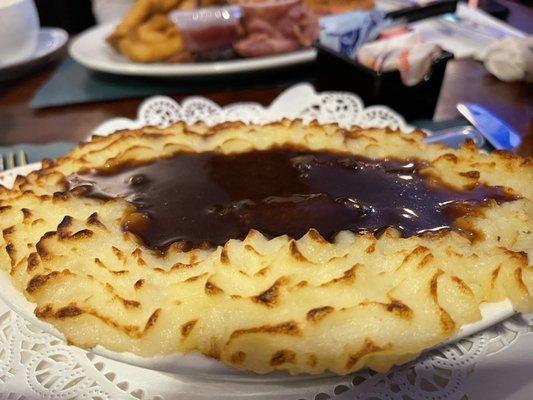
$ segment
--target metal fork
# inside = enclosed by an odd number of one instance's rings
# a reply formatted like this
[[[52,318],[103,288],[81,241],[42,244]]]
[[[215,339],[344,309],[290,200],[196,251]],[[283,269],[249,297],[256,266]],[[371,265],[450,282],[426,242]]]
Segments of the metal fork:
[[[3,157],[0,153],[0,172],[6,170],[26,165],[27,163],[27,158],[26,153],[22,150],[18,150],[16,153],[12,151],[7,152]]]

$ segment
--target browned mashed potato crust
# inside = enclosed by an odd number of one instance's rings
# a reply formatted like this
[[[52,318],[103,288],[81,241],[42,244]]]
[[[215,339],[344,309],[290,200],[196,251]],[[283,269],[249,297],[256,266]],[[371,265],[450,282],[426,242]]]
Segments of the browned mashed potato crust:
[[[42,169],[17,179],[13,189],[0,188],[0,266],[29,301],[37,304],[34,314],[58,328],[72,344],[87,348],[98,344],[117,352],[128,351],[145,357],[197,351],[236,368],[263,373],[281,369],[294,373],[320,373],[328,369],[341,375],[366,367],[382,372],[453,336],[462,325],[480,320],[479,304],[510,299],[517,311],[533,311],[533,267],[530,263],[533,246],[533,160],[502,152],[483,155],[471,143],[458,150],[422,143],[423,133],[404,134],[380,129],[342,129],[337,126],[286,120],[262,126],[230,123],[213,126],[176,124],[164,130],[152,127],[122,131],[81,144],[60,160],[44,162]],[[149,160],[183,151],[232,153],[294,143],[307,148],[342,151],[373,158],[426,159],[425,174],[460,189],[480,183],[505,187],[520,199],[500,204],[491,202],[478,214],[465,217],[465,222],[482,234],[474,242],[454,231],[402,238],[391,228],[381,236],[340,232],[333,243],[326,242],[314,229],[297,241],[283,235],[268,241],[260,232],[251,231],[243,241],[231,240],[218,248],[186,251],[172,245],[161,255],[145,247],[135,236],[122,230],[120,222],[128,205],[122,198],[106,202],[65,191],[65,176],[82,169],[116,165],[128,160]]]

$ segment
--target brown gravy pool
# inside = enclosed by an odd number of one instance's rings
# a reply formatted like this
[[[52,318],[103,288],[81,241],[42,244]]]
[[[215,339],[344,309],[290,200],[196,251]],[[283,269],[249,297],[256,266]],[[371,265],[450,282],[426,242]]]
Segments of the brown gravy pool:
[[[500,187],[477,186],[471,190],[459,192],[443,185],[431,185],[419,172],[421,164],[415,161],[387,160],[374,160],[352,155],[322,151],[306,151],[284,148],[227,155],[212,152],[200,153],[184,153],[142,165],[124,165],[109,171],[95,171],[85,174],[74,174],[68,177],[70,187],[86,186],[85,196],[103,198],[125,197],[138,211],[125,219],[123,229],[138,235],[149,248],[162,249],[174,242],[181,242],[189,246],[224,244],[228,239],[243,239],[251,228],[271,237],[285,234],[299,239],[312,227],[329,241],[341,230],[377,232],[387,227],[395,227],[406,237],[426,232],[447,229],[461,230],[454,222],[462,215],[492,199],[501,202],[514,199]]]

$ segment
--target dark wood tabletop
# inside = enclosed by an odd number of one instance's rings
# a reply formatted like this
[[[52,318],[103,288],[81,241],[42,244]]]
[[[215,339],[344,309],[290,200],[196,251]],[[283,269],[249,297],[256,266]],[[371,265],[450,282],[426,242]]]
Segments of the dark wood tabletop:
[[[108,119],[120,116],[130,118],[134,118],[141,99],[133,99],[75,105],[36,110],[29,109],[28,103],[35,93],[47,80],[55,70],[56,66],[51,66],[46,69],[15,81],[0,82],[0,145],[11,145],[21,143],[46,143],[54,141],[80,141],[95,127]],[[454,106],[460,101],[473,101],[481,104],[506,121],[523,136],[523,141],[517,152],[523,155],[533,156],[533,84],[519,83],[505,83],[490,75],[479,62],[468,59],[451,61],[448,65],[434,118],[438,121],[460,118]],[[208,97],[220,105],[251,101],[267,105],[283,90],[279,88],[265,88],[217,92],[189,93]],[[508,20],[510,24],[530,33],[533,28],[533,9],[510,0],[499,0],[510,8],[511,12]],[[172,96],[179,101],[188,95]]]

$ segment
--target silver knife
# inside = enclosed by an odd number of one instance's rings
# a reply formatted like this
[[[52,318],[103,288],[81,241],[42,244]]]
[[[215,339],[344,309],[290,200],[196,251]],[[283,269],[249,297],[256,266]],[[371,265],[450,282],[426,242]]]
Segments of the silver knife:
[[[429,132],[429,136],[424,139],[424,143],[440,143],[453,148],[457,148],[461,147],[466,139],[472,140],[477,147],[480,148],[484,145],[485,139],[478,130],[471,126],[460,126],[458,127],[453,127],[438,131]]]
[[[522,140],[521,136],[509,126],[485,108],[473,103],[459,103],[457,106],[458,111],[487,139],[494,148],[502,150],[512,150],[519,146]]]

